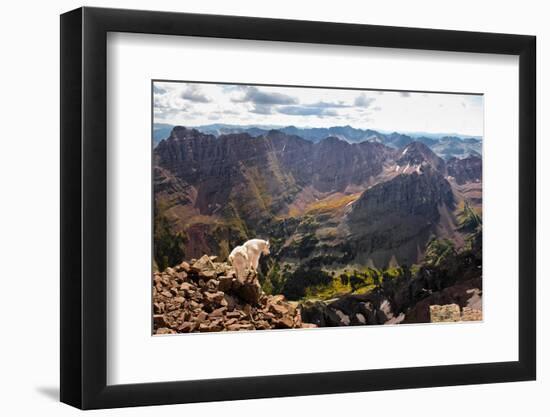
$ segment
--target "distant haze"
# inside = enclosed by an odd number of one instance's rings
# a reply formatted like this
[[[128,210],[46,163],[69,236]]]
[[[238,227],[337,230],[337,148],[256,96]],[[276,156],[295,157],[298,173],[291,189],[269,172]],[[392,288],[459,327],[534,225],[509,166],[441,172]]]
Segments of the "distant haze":
[[[247,85],[174,82],[154,82],[153,89],[154,124],[197,126],[216,124],[250,125],[266,127],[293,126],[304,128],[312,128],[340,126],[351,126],[358,129],[371,129],[383,132],[398,132],[403,133],[418,132],[422,135],[439,134],[482,137],[483,133],[483,96],[479,95],[336,89],[295,87],[280,87]]]

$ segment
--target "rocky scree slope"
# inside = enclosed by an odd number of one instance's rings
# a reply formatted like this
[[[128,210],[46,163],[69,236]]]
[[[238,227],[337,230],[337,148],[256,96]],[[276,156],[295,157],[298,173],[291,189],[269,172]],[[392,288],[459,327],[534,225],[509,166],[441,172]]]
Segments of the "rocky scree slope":
[[[287,302],[283,295],[265,295],[261,289],[256,276],[251,274],[244,279],[238,279],[233,268],[226,263],[215,262],[216,258],[205,255],[191,264],[184,262],[173,268],[168,268],[162,272],[155,272],[153,279],[153,334],[160,334],[252,330],[301,328],[317,327],[315,325],[304,323],[296,303]]]

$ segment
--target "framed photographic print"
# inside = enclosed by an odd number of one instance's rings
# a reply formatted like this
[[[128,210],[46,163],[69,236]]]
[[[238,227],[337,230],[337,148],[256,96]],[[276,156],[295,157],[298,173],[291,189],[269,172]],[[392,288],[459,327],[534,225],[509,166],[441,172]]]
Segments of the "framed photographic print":
[[[82,8],[61,15],[61,209],[61,401],[85,409],[516,381],[536,379],[535,259],[535,38],[530,36],[144,11]],[[160,365],[158,357],[181,358]],[[195,360],[199,351],[208,362]]]

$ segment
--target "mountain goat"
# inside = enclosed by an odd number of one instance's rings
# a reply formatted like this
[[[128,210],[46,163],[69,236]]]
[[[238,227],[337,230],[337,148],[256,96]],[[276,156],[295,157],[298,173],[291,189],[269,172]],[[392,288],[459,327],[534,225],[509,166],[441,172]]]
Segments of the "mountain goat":
[[[242,246],[238,246],[234,248],[228,258],[229,261],[236,271],[238,278],[245,278],[248,269],[251,269],[256,274],[259,262],[259,260],[261,255],[270,255],[270,246],[269,242],[261,239],[252,239],[245,242]]]

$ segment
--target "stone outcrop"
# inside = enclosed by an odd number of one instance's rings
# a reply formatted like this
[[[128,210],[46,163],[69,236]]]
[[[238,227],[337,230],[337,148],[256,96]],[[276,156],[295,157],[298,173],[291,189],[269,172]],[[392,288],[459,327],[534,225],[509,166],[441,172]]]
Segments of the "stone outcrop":
[[[168,268],[162,272],[155,272],[153,279],[153,333],[158,334],[252,330],[281,329],[315,327],[314,325],[303,323],[297,304],[286,301],[283,295],[270,296],[263,293],[256,275],[250,274],[242,279],[238,279],[233,268],[226,263],[216,262],[216,258],[205,255],[190,263],[184,262],[173,268]]]
[[[394,314],[391,303],[389,300],[379,293],[371,293],[362,295],[346,295],[334,300],[325,302],[321,301],[305,301],[300,305],[302,318],[303,320],[321,327],[353,326],[366,325],[399,324],[404,318],[404,314]]]
[[[461,312],[459,304],[450,304],[446,305],[430,305],[430,322],[434,323],[439,322],[448,322],[471,321],[482,321],[482,314],[481,310],[470,308],[472,307],[464,307]]]
[[[431,321],[431,307],[435,305],[458,305],[462,312],[466,312],[466,318],[460,320],[481,320],[474,318],[469,319],[468,317],[477,317],[477,313],[473,312],[475,310],[481,314],[482,308],[482,280],[480,276],[469,280],[455,283],[438,291],[436,287],[429,287],[430,283],[426,281],[418,281],[423,290],[411,292],[416,292],[412,298],[401,300],[401,294],[393,297],[394,303],[401,301],[404,306],[408,306],[404,323],[425,323]]]
[[[456,304],[451,304],[447,305],[430,305],[430,322],[457,322],[461,320],[460,307]]]

